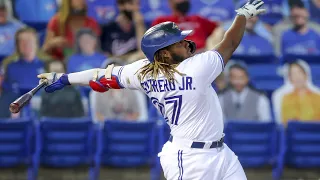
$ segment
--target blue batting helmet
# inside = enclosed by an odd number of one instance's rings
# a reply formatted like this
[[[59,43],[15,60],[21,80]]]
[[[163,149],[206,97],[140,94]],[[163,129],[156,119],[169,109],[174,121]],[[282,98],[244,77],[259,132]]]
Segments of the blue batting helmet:
[[[148,59],[151,63],[154,61],[154,56],[157,51],[161,49],[171,45],[185,39],[192,31],[193,30],[187,30],[183,31],[179,29],[177,25],[173,22],[164,22],[154,26],[147,30],[143,37],[141,41],[141,48],[144,53]],[[196,49],[195,43],[191,41],[187,40],[186,40],[189,44],[192,53],[194,53]]]

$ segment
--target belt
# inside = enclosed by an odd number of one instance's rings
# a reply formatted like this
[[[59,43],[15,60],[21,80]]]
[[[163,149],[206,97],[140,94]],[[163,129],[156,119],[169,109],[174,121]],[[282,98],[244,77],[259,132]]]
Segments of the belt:
[[[215,148],[222,147],[224,142],[224,138],[222,137],[219,141],[215,141],[211,142],[211,144],[209,148]],[[197,142],[193,141],[191,145],[191,148],[195,148],[202,149],[204,148],[206,143],[204,142]],[[169,140],[171,142],[173,141],[173,137],[174,136],[170,135]]]

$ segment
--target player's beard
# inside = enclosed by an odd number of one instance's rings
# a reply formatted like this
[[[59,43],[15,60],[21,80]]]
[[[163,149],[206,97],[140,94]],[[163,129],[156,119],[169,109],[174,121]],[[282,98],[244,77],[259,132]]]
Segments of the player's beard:
[[[180,63],[181,62],[185,60],[186,58],[182,56],[175,53],[171,52],[171,56],[174,62]]]

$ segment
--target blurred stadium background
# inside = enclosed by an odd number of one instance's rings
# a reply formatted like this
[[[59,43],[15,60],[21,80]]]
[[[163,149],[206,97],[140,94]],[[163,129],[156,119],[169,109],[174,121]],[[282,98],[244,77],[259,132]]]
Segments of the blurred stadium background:
[[[99,67],[103,68],[112,63],[123,65],[144,58],[139,42],[146,29],[160,22],[175,21],[181,29],[193,29],[194,33],[188,38],[196,42],[199,53],[213,48],[220,41],[235,15],[235,9],[240,7],[247,1],[241,0],[0,0],[0,137],[0,180],[40,179],[53,180],[99,179],[120,180],[164,179],[157,155],[170,133],[164,121],[147,97],[139,92],[123,90],[101,94],[92,92],[86,87],[69,87],[52,94],[38,93],[20,114],[11,114],[7,108],[12,101],[38,84],[37,74],[48,71],[65,72],[69,73]],[[320,9],[320,0],[264,0],[267,13],[257,18],[250,19],[247,23],[246,32],[240,45],[226,69],[212,84],[212,88],[217,91],[225,114],[225,123],[226,143],[238,156],[244,168],[249,180],[293,179],[306,180],[320,180],[320,96]]]

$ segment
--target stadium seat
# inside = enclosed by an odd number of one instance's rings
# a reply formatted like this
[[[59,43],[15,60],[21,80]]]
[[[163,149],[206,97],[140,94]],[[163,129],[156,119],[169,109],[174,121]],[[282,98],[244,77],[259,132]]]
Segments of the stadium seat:
[[[287,135],[286,139],[287,143],[286,142],[287,147],[286,162],[288,166],[299,168],[320,168],[320,122],[309,122],[289,121],[288,123],[286,135]]]
[[[32,137],[34,133],[33,122],[29,119],[0,119],[0,168],[12,168],[24,165],[28,167],[28,180],[35,180],[35,171],[36,159],[33,155],[32,148],[33,143],[32,142]]]
[[[313,82],[316,86],[320,87],[320,63],[318,64],[309,64],[311,69],[312,78]]]
[[[26,21],[33,22],[47,22],[52,18],[50,17],[54,16],[58,9],[58,4],[57,6],[56,0],[15,0],[15,5],[14,9],[17,17],[20,20],[24,22]]]
[[[260,90],[267,92],[268,96],[271,96],[271,93],[276,89],[283,85],[283,79],[278,73],[278,68],[281,67],[276,64],[253,64],[248,66],[248,71],[250,79],[251,82],[254,87]]]
[[[152,21],[154,21],[157,17],[162,16],[170,15],[171,13],[170,9],[168,8],[169,6],[168,1],[158,0],[142,0],[140,1],[141,7],[141,12],[147,25],[151,25]]]
[[[244,61],[245,63],[250,64],[260,64],[273,63],[277,63],[278,61],[278,60],[274,55],[270,55],[254,56],[237,55],[233,55],[231,58],[231,59]]]
[[[67,118],[51,118],[45,117],[40,120],[40,123],[37,129],[37,136],[36,151],[39,155],[40,159],[39,163],[43,166],[51,167],[56,168],[69,168],[82,166],[84,165],[89,167],[89,179],[93,180],[97,179],[97,167],[96,159],[97,159],[96,142],[95,135],[96,137],[96,129],[91,119],[87,118],[78,118],[73,119]]]
[[[35,29],[37,32],[44,31],[46,31],[47,26],[47,22],[35,22],[26,21],[22,22],[24,23],[28,26]]]
[[[285,63],[294,61],[298,59],[301,59],[305,61],[310,64],[312,63],[316,64],[320,64],[320,55],[300,55],[286,54],[281,57],[281,63],[283,64]]]
[[[151,165],[151,179],[159,179],[160,175],[160,167],[158,163],[157,158],[156,152],[154,147],[156,132],[156,125],[155,121],[143,122],[128,122],[123,121],[107,120],[104,125],[102,136],[100,140],[99,144],[102,144],[102,155],[101,164],[106,166],[123,167],[135,167],[147,165]]]
[[[45,41],[46,34],[46,30],[41,30],[37,31],[38,33],[37,32],[38,36],[39,42],[40,47],[42,47]]]
[[[281,174],[281,164],[283,161],[284,152],[284,148],[279,146],[284,140],[284,136],[282,136],[283,129],[278,127],[274,122],[267,123],[263,122],[241,121],[233,121],[231,120],[226,123],[225,134],[226,134],[225,139],[226,144],[232,149],[239,158],[239,160],[244,168],[256,168],[263,167],[266,165],[271,165],[273,168],[273,175],[274,179],[278,179]]]
[[[283,18],[283,11],[282,13],[284,7],[283,6],[285,0],[271,0],[269,1],[263,1],[265,2],[263,6],[267,10],[266,13],[262,14],[260,17],[260,18],[263,22],[272,26],[276,24],[282,20]]]
[[[235,14],[234,9],[235,9],[235,5],[233,1],[219,0],[190,0],[191,4],[192,4],[190,10],[189,14],[194,14],[199,15],[213,21],[220,22],[225,22],[232,19],[233,18]]]
[[[94,19],[100,24],[106,24],[110,22],[114,21],[118,13],[118,10],[116,6],[116,0],[86,0],[88,11],[88,16],[93,18]]]
[[[1,64],[3,60],[8,56],[6,55],[0,55],[0,64]]]
[[[259,80],[264,79],[272,79],[279,80],[283,78],[280,76],[279,76],[278,70],[280,67],[279,65],[275,64],[253,64],[248,66],[248,72],[251,79],[255,79]]]

